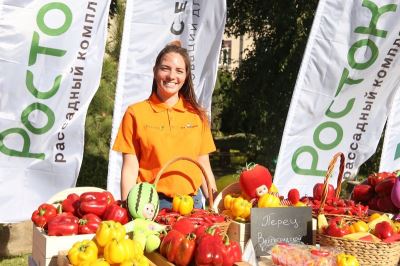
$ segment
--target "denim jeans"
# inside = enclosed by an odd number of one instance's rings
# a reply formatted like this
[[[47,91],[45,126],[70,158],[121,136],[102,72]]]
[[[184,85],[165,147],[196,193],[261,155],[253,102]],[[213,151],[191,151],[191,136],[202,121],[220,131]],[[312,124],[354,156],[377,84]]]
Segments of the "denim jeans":
[[[167,208],[171,209],[172,207],[172,198],[169,197],[161,193],[159,193],[159,209]],[[197,194],[193,196],[192,195],[194,202],[194,208],[203,208],[202,199],[204,197],[202,192],[201,189],[199,189]]]

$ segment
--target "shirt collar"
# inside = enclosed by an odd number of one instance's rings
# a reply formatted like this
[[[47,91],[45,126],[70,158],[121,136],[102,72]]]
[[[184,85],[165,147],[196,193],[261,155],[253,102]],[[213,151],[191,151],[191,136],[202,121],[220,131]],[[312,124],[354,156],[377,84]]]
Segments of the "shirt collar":
[[[187,111],[186,110],[183,98],[180,95],[178,101],[174,106],[170,107],[164,103],[160,101],[160,100],[156,94],[157,93],[151,93],[153,94],[149,97],[148,101],[155,112],[160,112],[165,111],[169,109],[173,109],[177,111],[183,112]]]

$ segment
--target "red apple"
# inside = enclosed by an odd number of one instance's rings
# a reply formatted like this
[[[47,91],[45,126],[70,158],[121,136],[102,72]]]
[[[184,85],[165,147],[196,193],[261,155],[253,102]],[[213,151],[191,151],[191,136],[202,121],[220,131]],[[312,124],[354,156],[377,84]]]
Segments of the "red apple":
[[[321,200],[322,199],[324,184],[322,183],[318,183],[314,185],[313,190],[313,198],[317,200]],[[334,185],[328,184],[328,186],[327,199],[331,199],[335,198],[335,190],[333,186]]]

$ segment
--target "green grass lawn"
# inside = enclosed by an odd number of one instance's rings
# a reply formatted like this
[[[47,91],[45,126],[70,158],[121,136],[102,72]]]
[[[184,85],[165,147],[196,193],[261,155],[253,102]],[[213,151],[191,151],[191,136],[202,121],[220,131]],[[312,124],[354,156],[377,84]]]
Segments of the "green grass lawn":
[[[219,177],[221,178],[216,179],[217,188],[219,192],[228,185],[235,182],[238,182],[239,178],[238,174],[234,173],[235,174],[230,174]]]
[[[5,258],[0,258],[0,266],[20,266],[24,265],[24,266],[28,265],[28,257],[32,254],[23,254],[25,255],[9,257]]]

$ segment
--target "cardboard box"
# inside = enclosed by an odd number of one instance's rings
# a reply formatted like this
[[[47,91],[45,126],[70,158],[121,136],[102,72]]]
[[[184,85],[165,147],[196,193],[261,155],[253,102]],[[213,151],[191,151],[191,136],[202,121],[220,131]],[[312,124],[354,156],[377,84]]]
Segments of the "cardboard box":
[[[74,243],[87,239],[93,239],[96,234],[89,234],[69,236],[49,236],[44,233],[40,227],[33,226],[32,247],[32,257],[34,261],[37,266],[46,266],[50,265],[53,266],[57,265],[57,258],[60,251],[64,251],[70,249]]]

